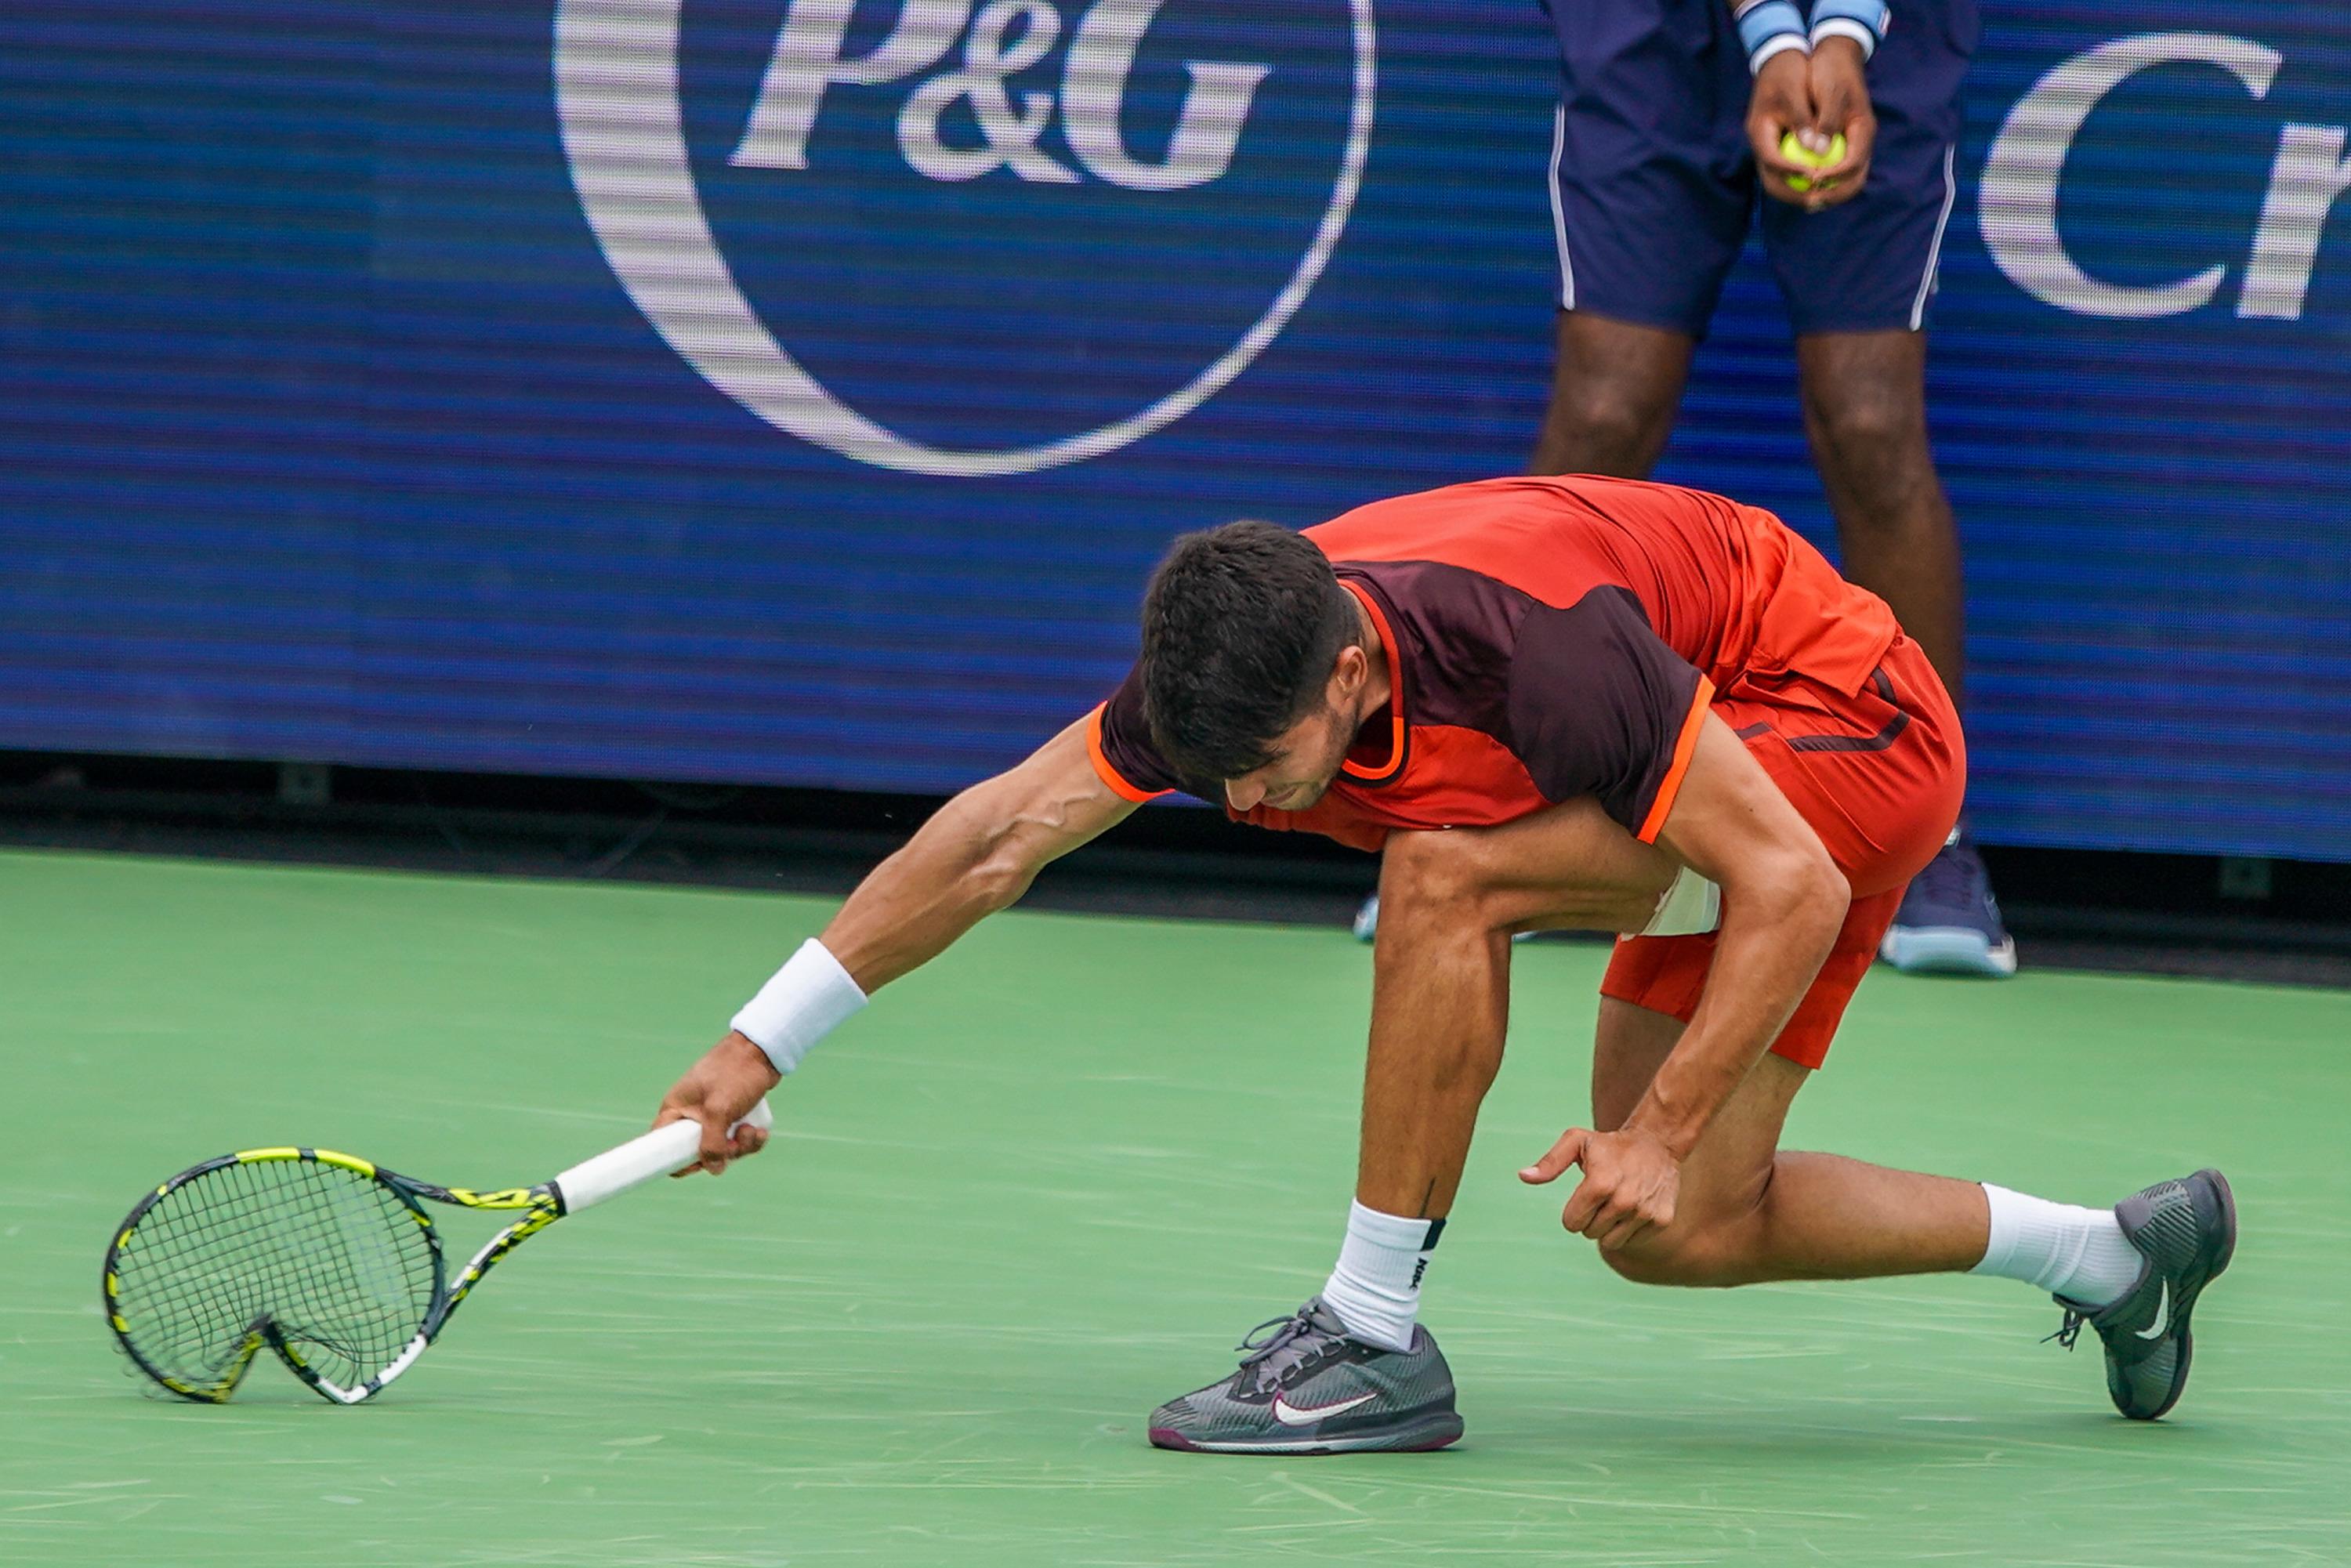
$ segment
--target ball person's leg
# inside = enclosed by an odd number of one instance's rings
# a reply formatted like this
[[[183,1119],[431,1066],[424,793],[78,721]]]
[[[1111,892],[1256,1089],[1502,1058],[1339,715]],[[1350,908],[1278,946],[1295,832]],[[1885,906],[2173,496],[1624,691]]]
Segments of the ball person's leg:
[[[1628,478],[1646,478],[1660,456],[1671,431],[1697,342],[1690,333],[1611,319],[1589,310],[1560,311],[1556,324],[1555,370],[1550,399],[1530,468],[1537,474],[1593,474]]]
[[[1900,329],[1869,331],[1807,333],[1797,341],[1803,423],[1836,523],[1844,574],[1886,600],[1907,632],[1919,643],[1956,702],[1961,693],[1963,621],[1961,563],[1953,515],[1931,456],[1925,407],[1925,334]]]

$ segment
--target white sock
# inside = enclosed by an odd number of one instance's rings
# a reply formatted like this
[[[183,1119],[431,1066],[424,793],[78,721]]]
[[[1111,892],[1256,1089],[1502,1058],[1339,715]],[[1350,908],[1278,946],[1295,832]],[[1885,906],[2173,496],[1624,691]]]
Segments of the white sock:
[[[1402,1218],[1379,1212],[1353,1201],[1341,1255],[1322,1293],[1322,1301],[1353,1337],[1395,1350],[1407,1350],[1413,1341],[1421,1279],[1446,1221]]]
[[[1990,1211],[1990,1236],[1985,1257],[1970,1272],[2016,1280],[2094,1308],[2108,1303],[2137,1283],[2146,1260],[2124,1236],[2113,1211],[2061,1204],[2017,1193],[1988,1183],[1982,1184]]]

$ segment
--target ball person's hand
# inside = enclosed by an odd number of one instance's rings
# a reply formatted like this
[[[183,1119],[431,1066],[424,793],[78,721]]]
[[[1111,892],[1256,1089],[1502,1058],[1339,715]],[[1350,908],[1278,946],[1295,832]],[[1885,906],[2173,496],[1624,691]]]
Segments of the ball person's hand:
[[[1788,184],[1790,176],[1810,177],[1815,171],[1787,157],[1780,144],[1790,132],[1802,136],[1817,123],[1809,57],[1802,49],[1786,49],[1770,58],[1752,83],[1746,130],[1765,192],[1772,197],[1794,205],[1811,207],[1813,193],[1800,193]]]
[[[674,1175],[683,1176],[700,1170],[720,1175],[731,1160],[758,1154],[768,1143],[768,1133],[747,1124],[729,1132],[780,1079],[764,1052],[745,1036],[730,1031],[684,1075],[664,1097],[653,1124],[656,1127],[678,1119],[696,1120],[702,1126],[700,1159]]]
[[[1852,199],[1865,184],[1877,123],[1870,103],[1861,47],[1848,37],[1826,37],[1808,57],[1808,76],[1814,119],[1810,128],[1797,128],[1805,143],[1817,152],[1828,150],[1833,136],[1842,134],[1847,141],[1844,159],[1813,172],[1811,190],[1792,198],[1813,212]]]
[[[1529,1185],[1549,1184],[1573,1166],[1582,1166],[1584,1174],[1562,1209],[1562,1226],[1610,1250],[1623,1247],[1651,1228],[1670,1225],[1675,1216],[1680,1162],[1662,1140],[1631,1130],[1604,1133],[1573,1127],[1562,1134],[1546,1155],[1518,1174]]]

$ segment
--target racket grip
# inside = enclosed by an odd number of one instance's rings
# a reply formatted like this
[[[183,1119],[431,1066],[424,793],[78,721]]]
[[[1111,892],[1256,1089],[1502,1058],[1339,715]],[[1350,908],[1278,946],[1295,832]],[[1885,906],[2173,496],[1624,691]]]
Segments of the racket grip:
[[[687,1119],[671,1122],[566,1170],[552,1180],[567,1214],[577,1212],[695,1163],[701,1145],[701,1124]],[[764,1098],[736,1126],[750,1125],[764,1131],[773,1125],[773,1114]]]

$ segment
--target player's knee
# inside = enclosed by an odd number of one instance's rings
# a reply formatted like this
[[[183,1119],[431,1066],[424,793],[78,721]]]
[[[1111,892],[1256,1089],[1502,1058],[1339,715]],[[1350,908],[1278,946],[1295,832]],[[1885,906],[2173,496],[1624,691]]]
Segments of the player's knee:
[[[1663,444],[1672,407],[1641,395],[1637,388],[1614,383],[1604,378],[1587,378],[1556,391],[1546,421],[1544,451],[1556,455],[1556,466],[1573,471],[1627,474],[1644,471]]]
[[[1841,384],[1833,389],[1808,389],[1803,401],[1805,422],[1813,440],[1823,456],[1833,461],[1865,465],[1891,459],[1911,451],[1926,449],[1926,434],[1922,402],[1871,381]]]
[[[1619,1276],[1635,1283],[1698,1288],[1735,1286],[1756,1280],[1755,1260],[1764,1234],[1771,1171],[1768,1166],[1744,1191],[1701,1210],[1684,1207],[1670,1225],[1650,1228],[1622,1246],[1598,1248],[1603,1261]]]
[[[1713,1286],[1723,1281],[1718,1277],[1722,1266],[1708,1238],[1692,1228],[1670,1225],[1661,1229],[1650,1229],[1624,1246],[1603,1246],[1600,1259],[1621,1279],[1627,1279],[1637,1286]]]
[[[1380,887],[1383,925],[1397,917],[1410,919],[1426,913],[1456,921],[1477,911],[1491,883],[1473,835],[1441,831],[1404,831],[1392,834],[1383,852]]]

